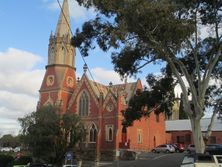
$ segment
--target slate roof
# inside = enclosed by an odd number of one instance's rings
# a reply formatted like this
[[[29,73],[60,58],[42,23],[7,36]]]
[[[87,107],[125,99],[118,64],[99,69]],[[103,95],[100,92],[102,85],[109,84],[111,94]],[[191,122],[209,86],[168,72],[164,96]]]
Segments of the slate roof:
[[[129,83],[114,85],[113,84],[110,88],[114,95],[117,97],[118,93],[125,93],[125,97],[127,102],[129,101],[132,96],[135,92],[136,86],[137,86],[137,82],[131,82],[133,83]]]
[[[93,90],[97,97],[101,96],[100,95],[100,92],[102,92],[105,98],[106,94],[107,96],[108,90],[107,86],[104,85],[97,82],[91,81],[92,80],[89,81]]]
[[[101,91],[103,94],[105,98],[107,94],[110,89],[111,91],[116,98],[120,92],[121,93],[124,92],[126,97],[126,101],[130,101],[129,100],[135,92],[137,86],[137,82],[127,83],[114,85],[110,86],[106,86],[97,82],[91,81],[91,80],[89,81],[91,85],[93,90],[98,98],[100,94]]]
[[[166,131],[191,131],[191,127],[190,120],[167,120],[166,122],[165,120],[166,127]],[[212,128],[212,131],[222,131],[222,120],[218,119],[215,119],[214,124]],[[201,121],[201,129],[202,131],[206,131],[208,126],[210,122],[210,118],[203,118]]]

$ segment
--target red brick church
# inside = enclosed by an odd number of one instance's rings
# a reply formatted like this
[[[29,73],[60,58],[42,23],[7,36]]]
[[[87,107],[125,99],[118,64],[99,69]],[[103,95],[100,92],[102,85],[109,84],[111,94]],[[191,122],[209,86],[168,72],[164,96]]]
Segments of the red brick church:
[[[135,121],[131,127],[125,128],[122,125],[123,117],[121,111],[127,107],[130,98],[135,94],[138,89],[142,90],[142,85],[140,79],[132,83],[126,83],[115,85],[112,84],[104,85],[90,80],[86,74],[87,66],[84,66],[84,73],[81,78],[76,79],[76,75],[75,62],[76,53],[74,47],[70,44],[71,40],[70,20],[67,0],[64,0],[62,8],[63,10],[60,15],[55,33],[50,35],[48,50],[48,63],[46,66],[46,71],[40,90],[40,95],[39,106],[50,105],[48,104],[59,106],[62,114],[68,111],[76,113],[80,116],[85,125],[87,132],[87,137],[82,146],[86,149],[96,150],[101,153],[106,151],[110,151],[114,153],[123,148],[138,150],[150,150],[154,147],[160,144],[166,143],[165,128],[165,119],[164,114],[157,115],[153,113],[148,118],[144,118],[139,121]]]

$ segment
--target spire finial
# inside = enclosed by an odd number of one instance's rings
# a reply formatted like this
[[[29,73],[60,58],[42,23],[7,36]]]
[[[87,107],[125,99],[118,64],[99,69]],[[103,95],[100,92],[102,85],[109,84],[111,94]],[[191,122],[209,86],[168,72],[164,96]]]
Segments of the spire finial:
[[[86,62],[83,67],[84,72],[85,74],[88,68]]]
[[[54,34],[58,37],[61,37],[65,35],[70,35],[71,37],[70,22],[69,8],[68,1],[66,0],[64,0],[63,3],[60,14],[56,29],[56,33]]]

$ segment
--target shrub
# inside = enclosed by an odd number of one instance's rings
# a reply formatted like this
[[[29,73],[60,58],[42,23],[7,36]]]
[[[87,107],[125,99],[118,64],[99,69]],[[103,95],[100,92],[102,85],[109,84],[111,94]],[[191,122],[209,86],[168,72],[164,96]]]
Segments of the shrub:
[[[8,166],[13,162],[14,158],[12,156],[8,155],[1,154],[0,157],[0,167],[7,167]]]

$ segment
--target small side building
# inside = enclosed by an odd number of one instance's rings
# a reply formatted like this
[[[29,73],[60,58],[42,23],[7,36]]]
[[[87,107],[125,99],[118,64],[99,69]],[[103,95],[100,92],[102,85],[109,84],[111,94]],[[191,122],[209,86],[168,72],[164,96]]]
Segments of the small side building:
[[[182,143],[186,146],[189,144],[194,144],[192,134],[191,124],[189,119],[185,119],[187,120],[167,120],[166,123],[166,137],[167,143]],[[214,122],[212,129],[212,134],[210,138],[207,143],[208,144],[218,144],[222,143],[222,120],[218,119],[215,119]],[[206,134],[208,126],[210,122],[210,118],[203,118],[201,121],[201,129],[204,137],[205,133]]]

